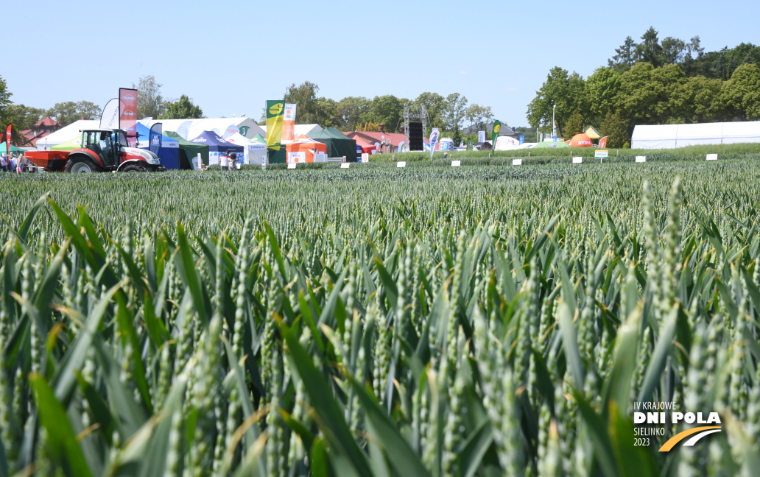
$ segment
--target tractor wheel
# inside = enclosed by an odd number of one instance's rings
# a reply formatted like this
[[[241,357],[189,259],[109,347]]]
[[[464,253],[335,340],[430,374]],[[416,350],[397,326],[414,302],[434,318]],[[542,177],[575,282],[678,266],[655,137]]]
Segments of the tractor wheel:
[[[136,163],[132,163],[125,166],[121,169],[121,172],[146,172],[148,169],[144,166],[141,164]]]
[[[92,160],[85,156],[76,156],[70,159],[69,159],[65,167],[65,171],[71,173],[84,173],[99,172],[102,170],[100,166],[94,163]]]

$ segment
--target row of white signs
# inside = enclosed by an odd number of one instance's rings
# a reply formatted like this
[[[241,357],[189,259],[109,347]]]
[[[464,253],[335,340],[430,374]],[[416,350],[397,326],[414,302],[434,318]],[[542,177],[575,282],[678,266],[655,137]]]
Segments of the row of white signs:
[[[583,157],[572,157],[572,164],[583,164]],[[646,163],[646,156],[636,156],[635,161],[637,163]],[[512,159],[512,166],[522,166],[522,158],[519,159]],[[461,160],[454,160],[450,163],[452,167],[461,167]],[[717,160],[717,154],[708,154],[706,158],[707,161]],[[406,161],[399,161],[397,164],[397,168],[406,168]],[[350,163],[341,163],[341,169],[349,169]],[[296,163],[288,164],[288,169],[295,169]],[[364,160],[363,156],[361,162],[369,162]],[[606,157],[606,151],[603,157]],[[366,153],[361,156],[367,155]]]

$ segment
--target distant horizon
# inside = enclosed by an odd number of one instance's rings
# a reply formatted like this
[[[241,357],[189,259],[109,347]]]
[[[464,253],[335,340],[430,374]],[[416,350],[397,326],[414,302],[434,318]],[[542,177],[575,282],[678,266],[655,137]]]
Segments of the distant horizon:
[[[568,22],[568,13],[578,12],[577,6],[551,1],[540,10],[522,5],[499,10],[463,12],[460,4],[448,1],[438,2],[434,8],[392,0],[379,8],[339,0],[324,9],[298,1],[289,6],[289,12],[309,13],[286,18],[277,5],[238,5],[226,10],[209,8],[205,3],[190,1],[181,6],[152,5],[152,18],[143,10],[131,17],[129,26],[120,26],[117,16],[122,8],[89,1],[48,4],[33,11],[18,2],[5,6],[2,31],[13,56],[20,50],[36,53],[15,61],[9,59],[0,74],[7,83],[12,103],[47,109],[59,102],[88,100],[102,108],[120,87],[128,87],[146,75],[155,75],[167,100],[185,94],[201,107],[206,117],[247,117],[257,122],[266,99],[281,99],[288,85],[310,81],[320,86],[319,95],[338,101],[347,96],[375,97],[389,94],[411,100],[423,92],[460,93],[471,103],[492,107],[494,118],[513,127],[527,127],[526,109],[554,65],[587,77],[610,59],[628,35],[637,41],[650,25],[658,31],[660,39],[670,36],[686,40],[699,35],[706,52],[747,43],[760,44],[755,22],[760,13],[760,5],[733,1],[724,2],[719,9],[701,0],[686,8],[646,0],[633,9],[615,5],[606,8],[604,14],[582,13],[581,22]],[[119,45],[118,63],[104,53],[103,43]],[[111,33],[129,31],[129,39]],[[407,31],[424,32],[408,38]],[[546,14],[555,11],[559,21]]]

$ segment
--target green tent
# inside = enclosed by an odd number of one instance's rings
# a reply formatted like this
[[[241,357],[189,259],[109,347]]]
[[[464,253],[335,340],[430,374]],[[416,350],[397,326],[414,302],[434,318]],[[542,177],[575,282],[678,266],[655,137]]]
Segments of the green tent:
[[[10,151],[11,153],[18,152],[24,152],[24,150],[15,146],[12,143],[10,146]],[[7,151],[6,147],[7,147],[5,142],[0,143],[0,154],[6,153]]]
[[[327,146],[327,153],[328,157],[340,157],[345,156],[347,162],[355,162],[357,157],[356,152],[356,141],[347,137],[335,128],[330,127],[319,131],[313,131],[307,135],[314,140],[323,143]]]
[[[192,159],[200,153],[202,160],[205,165],[209,165],[209,146],[190,142],[183,138],[173,131],[166,131],[162,134],[178,141],[179,141],[180,149],[180,169],[192,169]]]
[[[81,133],[80,135],[66,142],[51,147],[50,149],[56,151],[72,151],[81,147]]]
[[[253,138],[249,139],[251,142],[255,142],[259,143],[266,144],[266,139],[260,134],[256,134]]]
[[[534,146],[533,145],[533,149],[538,148],[568,148],[571,146],[566,143],[567,142],[561,141],[556,142],[550,141],[543,141],[545,142],[540,142]]]

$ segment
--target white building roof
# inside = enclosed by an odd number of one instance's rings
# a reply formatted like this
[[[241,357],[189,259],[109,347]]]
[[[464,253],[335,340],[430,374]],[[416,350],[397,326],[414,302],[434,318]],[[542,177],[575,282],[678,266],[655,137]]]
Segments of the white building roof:
[[[298,125],[298,124],[294,126],[294,133],[295,137],[301,135],[305,135],[307,136],[313,131],[317,132],[323,130],[323,128],[317,124],[304,124]],[[261,135],[265,137],[266,133],[266,125],[258,126],[264,131]]]
[[[78,120],[38,140],[37,145],[38,150],[49,150],[53,146],[67,142],[79,136],[82,129],[92,129],[99,128],[100,122],[99,120]]]
[[[258,126],[254,121],[249,118],[242,117],[240,118],[214,118],[192,119],[178,119],[164,120],[158,119],[150,121],[150,125],[161,122],[163,131],[172,131],[176,132],[179,127],[187,121],[191,121],[188,137],[186,139],[190,140],[198,136],[204,131],[212,131],[216,129],[217,133],[222,137],[228,127],[233,125],[239,128],[246,125],[249,128],[245,138],[251,138],[258,134],[265,135],[265,130]]]

